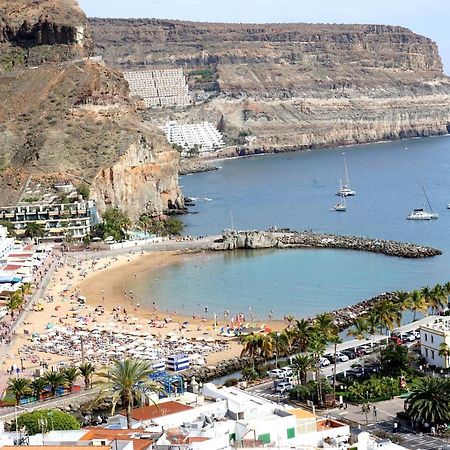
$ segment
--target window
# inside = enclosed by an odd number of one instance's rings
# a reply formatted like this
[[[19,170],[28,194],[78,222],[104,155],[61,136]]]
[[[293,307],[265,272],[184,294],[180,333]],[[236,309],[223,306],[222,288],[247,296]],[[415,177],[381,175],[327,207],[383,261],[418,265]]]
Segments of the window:
[[[430,335],[431,339],[431,343],[435,342],[434,341],[434,336],[432,335]]]
[[[431,358],[434,359],[435,359],[435,354],[434,350],[431,350]]]
[[[425,350],[425,356],[428,357],[429,356],[429,352],[427,347]]]
[[[424,334],[425,340],[425,341],[429,340],[427,338],[427,336],[428,338],[427,333]]]
[[[262,442],[263,443],[267,444],[271,442],[270,439],[270,433],[265,433],[267,434],[262,434],[258,436],[258,440]]]
[[[287,438],[290,439],[294,438],[295,436],[295,430],[294,428],[291,428],[287,429]]]
[[[236,435],[235,433],[231,433],[229,437],[230,442],[234,442],[236,439]]]

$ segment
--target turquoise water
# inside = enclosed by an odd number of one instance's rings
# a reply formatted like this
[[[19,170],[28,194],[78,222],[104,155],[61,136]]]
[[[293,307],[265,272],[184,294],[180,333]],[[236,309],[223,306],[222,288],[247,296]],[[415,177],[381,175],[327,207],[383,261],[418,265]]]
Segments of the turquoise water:
[[[450,201],[450,139],[446,136],[360,146],[221,161],[222,170],[182,177],[180,181],[185,195],[198,198],[193,210],[199,213],[184,217],[187,235],[215,234],[231,226],[231,219],[237,229],[263,229],[272,226],[394,239],[436,246],[444,251],[444,255],[427,260],[409,260],[365,253],[337,250],[298,250],[244,251],[195,257],[178,265],[160,270],[154,278],[145,276],[135,282],[134,289],[147,301],[156,298],[160,306],[187,313],[201,312],[206,304],[210,313],[215,312],[221,315],[225,309],[265,318],[272,309],[276,318],[288,314],[305,316],[347,305],[388,290],[407,289],[450,280],[450,210],[445,209]],[[348,209],[345,213],[331,212],[330,208],[338,200],[334,194],[343,175],[343,152],[345,152],[353,188],[358,196],[347,199]],[[421,182],[423,182],[434,211],[440,214],[439,220],[419,222],[405,220],[412,208],[422,206]]]

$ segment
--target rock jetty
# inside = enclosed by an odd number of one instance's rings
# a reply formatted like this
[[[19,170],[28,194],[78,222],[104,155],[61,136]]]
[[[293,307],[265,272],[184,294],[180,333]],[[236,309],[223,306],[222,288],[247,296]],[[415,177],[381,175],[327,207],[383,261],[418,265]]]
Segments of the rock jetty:
[[[209,160],[191,159],[184,159],[184,158],[180,160],[179,170],[178,172],[180,176],[189,174],[207,172],[212,171],[219,170],[219,167],[215,165]]]
[[[440,250],[430,247],[420,245],[389,240],[376,239],[354,236],[347,236],[331,234],[320,234],[306,231],[301,232],[286,230],[258,231],[246,231],[224,230],[221,242],[214,243],[213,250],[220,250],[248,249],[271,248],[321,248],[340,249],[364,251],[405,258],[426,258],[443,254]]]

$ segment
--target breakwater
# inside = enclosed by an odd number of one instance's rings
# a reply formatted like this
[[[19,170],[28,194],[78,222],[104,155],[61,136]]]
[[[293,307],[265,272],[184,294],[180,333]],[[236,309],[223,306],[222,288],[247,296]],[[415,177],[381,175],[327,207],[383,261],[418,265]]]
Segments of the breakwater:
[[[387,240],[377,239],[355,236],[347,236],[331,234],[323,234],[304,231],[300,232],[287,230],[283,231],[278,230],[260,231],[245,231],[225,230],[221,240],[215,243],[212,248],[216,250],[251,249],[268,248],[316,248],[339,249],[354,250],[363,251],[405,258],[427,258],[443,254],[440,249],[409,243]]]

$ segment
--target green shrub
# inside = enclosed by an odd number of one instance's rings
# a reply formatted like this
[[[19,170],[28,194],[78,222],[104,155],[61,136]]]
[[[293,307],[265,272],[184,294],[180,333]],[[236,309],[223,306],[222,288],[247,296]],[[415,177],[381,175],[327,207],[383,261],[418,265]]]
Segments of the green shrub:
[[[310,390],[307,386],[297,385],[299,386],[295,386],[290,390],[289,395],[290,399],[295,400],[305,401],[309,399],[310,399],[311,394]]]
[[[17,422],[19,429],[24,428],[27,430],[28,435],[34,435],[43,431],[54,430],[76,430],[80,429],[80,425],[76,418],[69,413],[53,409],[44,409],[22,414],[18,417]],[[15,429],[15,423],[13,420],[11,427],[14,432]],[[42,426],[43,422],[47,424],[46,426]]]
[[[235,378],[230,378],[225,381],[224,386],[228,387],[235,386],[239,383],[239,379]]]

